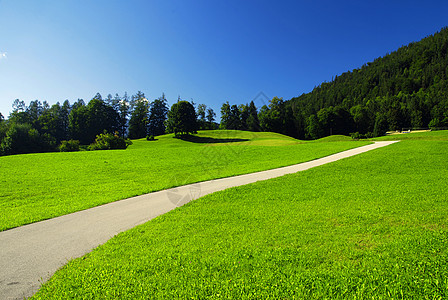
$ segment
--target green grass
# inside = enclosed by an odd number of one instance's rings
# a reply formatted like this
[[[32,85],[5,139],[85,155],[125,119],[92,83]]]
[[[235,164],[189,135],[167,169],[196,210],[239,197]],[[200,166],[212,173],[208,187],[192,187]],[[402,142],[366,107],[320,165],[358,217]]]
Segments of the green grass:
[[[354,140],[351,137],[342,135],[330,135],[332,136],[328,136],[314,141],[317,142],[334,142],[343,141],[347,141]]]
[[[130,197],[185,184],[274,168],[307,161],[366,144],[354,142],[318,143],[299,141],[279,134],[269,133],[256,133],[236,131],[209,131],[199,133],[192,142],[176,139],[169,135],[157,137],[157,141],[136,140],[127,150],[95,151],[86,151],[71,153],[54,153],[32,154],[0,157],[0,231],[26,224],[62,215]]]
[[[70,262],[53,276],[32,299],[90,298],[95,299],[167,299],[176,298],[293,299],[446,299],[448,295],[448,214],[448,143],[447,139],[432,141],[408,140],[303,172],[231,189],[206,196],[115,237],[85,256]]]
[[[372,139],[373,140],[383,141],[400,140],[423,140],[446,141],[448,140],[448,136],[447,131],[431,131],[429,132],[414,132],[399,134],[388,135]]]

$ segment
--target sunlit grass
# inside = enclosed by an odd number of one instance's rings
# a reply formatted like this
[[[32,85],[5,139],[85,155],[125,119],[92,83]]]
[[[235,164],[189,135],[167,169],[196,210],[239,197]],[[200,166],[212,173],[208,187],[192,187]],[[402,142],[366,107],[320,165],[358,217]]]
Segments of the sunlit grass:
[[[95,151],[89,152],[31,154],[0,157],[0,230],[6,229],[73,212],[130,197],[189,183],[259,171],[307,161],[366,144],[366,142],[314,143],[299,141],[276,133],[258,133],[235,131],[210,131],[198,133],[195,142],[174,139],[172,135],[158,136],[156,141],[137,140],[126,150]],[[214,143],[203,143],[208,138]]]
[[[375,140],[409,140],[434,140],[447,141],[448,139],[448,131],[444,130],[445,131],[440,131],[418,132],[414,132],[397,134],[382,136],[384,137],[379,137],[372,140]]]
[[[161,299],[179,298],[202,299],[228,298],[243,299],[261,298],[300,299],[444,299],[448,297],[448,164],[448,141],[413,141],[409,140],[306,171],[219,192],[202,198],[119,235],[82,258],[74,260],[64,267],[38,292],[35,299],[53,299],[83,296],[88,298]]]

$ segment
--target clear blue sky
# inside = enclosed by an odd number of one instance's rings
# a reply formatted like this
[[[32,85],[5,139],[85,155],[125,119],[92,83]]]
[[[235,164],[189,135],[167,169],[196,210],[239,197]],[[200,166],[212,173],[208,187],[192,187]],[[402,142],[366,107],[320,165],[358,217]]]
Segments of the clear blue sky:
[[[87,103],[98,91],[103,95],[128,92],[129,96],[141,89],[151,101],[165,93],[170,104],[175,103],[179,94],[183,99],[206,104],[218,113],[223,102],[228,101],[232,104],[248,103],[262,91],[270,98],[277,96],[286,99],[311,91],[313,87],[337,75],[360,66],[413,41],[417,41],[448,25],[448,1],[317,1],[241,1],[215,0],[193,1],[184,0],[140,1],[131,0],[113,1],[62,0],[46,1],[0,0],[0,112],[8,117],[14,99],[47,101],[51,104],[67,99],[72,103],[82,97]],[[260,97],[256,104],[262,104]]]

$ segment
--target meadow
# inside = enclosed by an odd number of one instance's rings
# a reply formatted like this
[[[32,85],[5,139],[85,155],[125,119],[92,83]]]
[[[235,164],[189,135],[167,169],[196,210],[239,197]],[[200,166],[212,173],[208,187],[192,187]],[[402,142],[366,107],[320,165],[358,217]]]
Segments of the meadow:
[[[32,299],[88,298],[97,299],[168,299],[172,298],[207,299],[225,298],[246,299],[258,298],[265,299],[446,299],[448,295],[448,188],[448,132],[426,133],[426,139],[419,136],[379,149],[309,170],[212,194],[196,200],[124,233],[120,234],[83,257],[71,261],[54,275]]]
[[[274,133],[258,133],[222,130],[224,131],[205,131],[185,140],[176,139],[171,135],[158,136],[156,141],[134,140],[132,145],[126,150],[94,151],[85,151],[69,153],[48,153],[17,155],[0,157],[0,231],[104,204],[142,194],[190,183],[270,169],[307,161],[366,144],[367,142],[336,141],[332,142],[305,142]]]

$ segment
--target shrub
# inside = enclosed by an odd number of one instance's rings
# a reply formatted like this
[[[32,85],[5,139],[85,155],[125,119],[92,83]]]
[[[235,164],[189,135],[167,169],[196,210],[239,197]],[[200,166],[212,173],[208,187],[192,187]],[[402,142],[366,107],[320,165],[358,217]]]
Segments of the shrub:
[[[90,150],[100,150],[121,149],[126,149],[129,144],[130,141],[127,141],[123,138],[118,136],[118,134],[114,134],[108,133],[106,131],[102,134],[96,136],[95,142],[91,144],[88,148]]]
[[[361,134],[358,132],[353,132],[355,133],[350,133],[350,136],[353,138],[351,139],[357,140],[361,138],[362,134]]]
[[[6,135],[1,142],[0,149],[0,155],[6,155],[32,153],[54,151],[56,147],[56,139],[52,136],[46,133],[45,134],[41,134],[29,124],[13,123],[6,133]]]
[[[79,151],[80,149],[80,144],[79,140],[68,140],[70,141],[63,140],[60,145],[59,148],[60,152],[70,152]]]
[[[356,133],[350,133],[350,136],[353,137],[351,138],[355,140],[364,139],[372,138],[374,137],[372,132],[368,132],[365,134],[361,134],[358,132],[354,132]]]
[[[155,139],[153,135],[148,136],[150,135],[148,135],[146,138],[147,141],[154,141]]]

